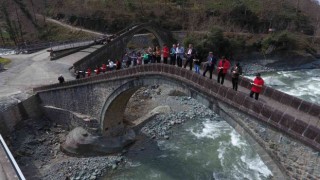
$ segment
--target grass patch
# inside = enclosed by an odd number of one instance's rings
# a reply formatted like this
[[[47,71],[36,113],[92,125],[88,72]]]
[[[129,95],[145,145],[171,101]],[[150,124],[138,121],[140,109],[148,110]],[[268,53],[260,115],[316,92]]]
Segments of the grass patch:
[[[12,61],[9,59],[0,57],[0,63],[5,65],[10,63]]]

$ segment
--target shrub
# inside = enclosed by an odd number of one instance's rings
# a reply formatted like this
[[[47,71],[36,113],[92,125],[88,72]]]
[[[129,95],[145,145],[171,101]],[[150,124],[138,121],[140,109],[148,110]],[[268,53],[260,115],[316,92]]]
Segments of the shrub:
[[[230,58],[232,57],[234,53],[238,51],[239,49],[243,49],[245,44],[244,40],[239,39],[231,41],[228,39],[224,37],[223,32],[219,27],[215,27],[206,35],[201,37],[194,34],[189,35],[185,38],[184,43],[186,47],[189,43],[193,44],[196,49],[198,53],[199,58],[202,59],[206,58],[208,54],[208,52],[212,51],[215,55],[219,56],[226,56]]]
[[[293,50],[297,49],[297,44],[298,40],[296,36],[293,34],[286,31],[283,31],[278,33],[272,34],[264,39],[262,42],[262,51],[267,54],[272,52],[273,51],[289,50]],[[272,49],[272,50],[270,49],[271,47]]]

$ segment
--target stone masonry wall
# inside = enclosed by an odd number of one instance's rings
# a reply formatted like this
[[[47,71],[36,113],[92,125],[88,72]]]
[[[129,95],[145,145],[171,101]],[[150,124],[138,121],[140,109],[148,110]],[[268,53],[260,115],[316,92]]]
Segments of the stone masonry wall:
[[[75,86],[68,88],[54,89],[56,90],[39,93],[39,98],[40,96],[42,102],[42,106],[52,106],[88,115],[100,121],[101,111],[102,107],[105,103],[106,99],[115,89],[115,88],[120,86],[125,81],[113,81],[106,83],[101,83],[97,82],[94,84],[84,84],[81,86]]]
[[[82,127],[92,134],[97,133],[100,127],[100,126],[99,122],[95,119],[89,116],[78,113],[72,112],[64,109],[53,107],[48,106],[44,106],[43,109],[45,114],[51,121],[63,126],[71,130],[77,127]]]
[[[219,106],[222,110],[224,112],[219,114],[243,136],[248,140],[252,146],[256,149],[265,163],[273,173],[275,179],[282,179],[279,170],[286,173],[287,179],[308,179],[313,180],[320,179],[320,153],[314,149],[309,147],[276,129],[267,124],[262,122],[255,118],[223,103],[219,103]],[[270,163],[271,159],[279,165],[276,168],[273,163]],[[268,155],[264,154],[264,150]]]

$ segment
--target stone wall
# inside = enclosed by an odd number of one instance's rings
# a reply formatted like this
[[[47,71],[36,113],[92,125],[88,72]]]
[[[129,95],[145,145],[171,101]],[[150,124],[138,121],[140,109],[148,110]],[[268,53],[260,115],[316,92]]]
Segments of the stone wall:
[[[297,140],[280,131],[252,116],[244,113],[220,101],[219,105],[220,111],[219,115],[221,116],[243,136],[260,155],[264,162],[272,172],[275,179],[284,179],[284,177],[289,177],[286,179],[320,179],[320,171],[316,171],[320,168],[320,158],[318,151],[305,145]]]
[[[89,116],[59,108],[47,106],[42,107],[46,116],[47,117],[53,122],[63,126],[64,127],[70,130],[71,130],[77,127],[81,127],[85,129],[89,132],[93,134],[98,133],[100,126],[99,122],[96,119]]]
[[[121,82],[117,82],[113,83],[114,82],[102,83],[97,82],[93,84],[83,84],[82,86],[78,86],[67,88],[56,89],[52,91],[43,92],[38,94],[41,99],[43,106],[51,106],[56,107],[74,112],[78,112],[79,113],[88,115],[94,118],[99,119],[101,112],[102,106],[107,98],[113,91],[115,87],[120,85]]]
[[[17,125],[20,121],[25,120],[31,118],[38,118],[42,116],[41,106],[40,105],[38,96],[32,96],[27,99],[15,105],[8,107],[5,111],[1,112],[0,113],[0,133],[4,136],[8,135],[8,134],[14,130],[15,125]]]

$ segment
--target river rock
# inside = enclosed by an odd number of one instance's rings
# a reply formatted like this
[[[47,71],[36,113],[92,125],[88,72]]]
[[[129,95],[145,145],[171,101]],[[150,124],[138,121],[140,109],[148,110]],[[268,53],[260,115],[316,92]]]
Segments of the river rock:
[[[95,136],[91,134],[87,131],[81,127],[78,127],[74,129],[67,135],[65,142],[61,145],[61,149],[66,152],[69,153],[78,155],[95,154],[108,154],[112,153],[121,152],[125,146],[129,145],[130,144],[135,141],[135,134],[133,130],[128,130],[123,136],[113,137],[99,136]]]

